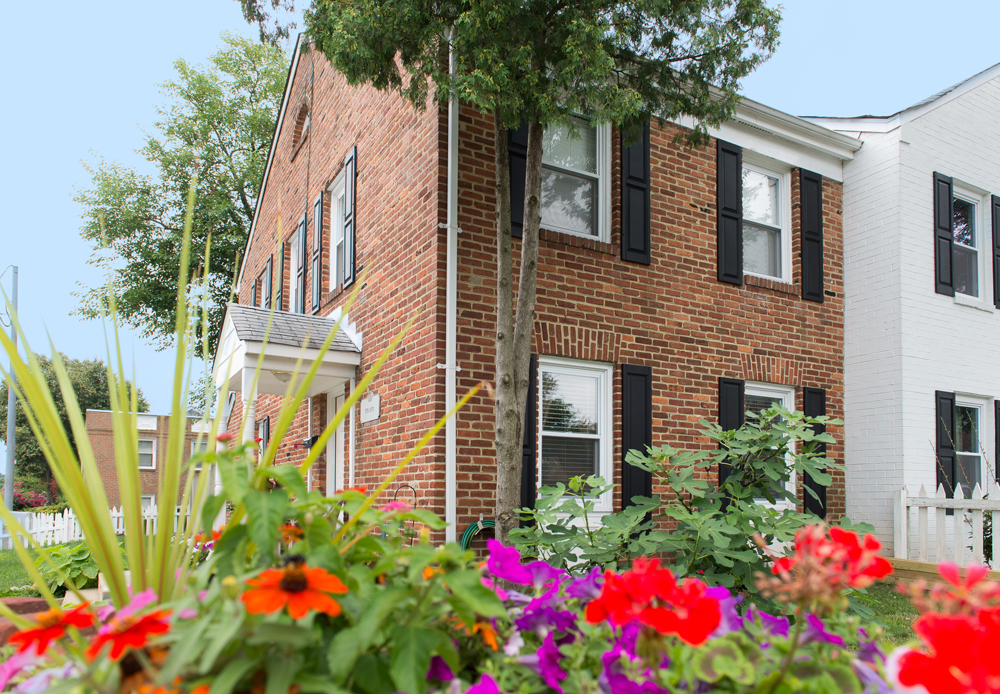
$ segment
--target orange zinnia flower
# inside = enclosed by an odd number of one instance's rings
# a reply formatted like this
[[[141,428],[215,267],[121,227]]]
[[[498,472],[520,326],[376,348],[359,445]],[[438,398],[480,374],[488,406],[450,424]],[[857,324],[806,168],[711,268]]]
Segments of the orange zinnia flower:
[[[303,539],[303,531],[300,527],[290,524],[281,527],[281,534],[283,543],[289,545],[296,541]]]
[[[246,581],[252,587],[243,593],[242,599],[248,612],[252,614],[268,614],[278,611],[287,605],[289,615],[294,619],[301,619],[312,609],[333,616],[341,614],[341,606],[329,594],[344,594],[349,590],[337,577],[318,567],[308,568],[301,554],[288,557],[285,569],[267,569],[259,577]]]
[[[15,633],[9,639],[9,643],[18,645],[18,652],[25,652],[32,644],[36,644],[36,652],[39,656],[44,653],[51,641],[60,639],[65,633],[68,626],[83,628],[91,627],[94,623],[94,616],[89,610],[89,604],[86,603],[67,613],[59,608],[53,608],[36,616],[38,626]]]
[[[118,660],[127,649],[138,649],[144,647],[151,636],[166,633],[170,627],[166,619],[170,614],[170,610],[157,610],[140,616],[112,617],[108,623],[101,627],[87,651],[87,656],[92,658],[98,654],[106,644],[111,643],[110,658],[114,661]]]

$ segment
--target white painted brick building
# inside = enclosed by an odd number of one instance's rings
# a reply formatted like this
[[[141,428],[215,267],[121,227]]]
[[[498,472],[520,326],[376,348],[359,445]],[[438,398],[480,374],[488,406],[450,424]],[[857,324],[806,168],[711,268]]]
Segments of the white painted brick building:
[[[844,190],[846,491],[848,517],[873,524],[890,553],[893,536],[892,492],[905,484],[913,495],[923,484],[931,494],[938,483],[980,482],[992,499],[1000,492],[995,481],[998,453],[996,432],[1000,419],[1000,291],[995,291],[1000,253],[1000,184],[1000,68],[999,64],[912,107],[888,117],[818,118],[811,121],[864,140],[864,145],[845,166]]]

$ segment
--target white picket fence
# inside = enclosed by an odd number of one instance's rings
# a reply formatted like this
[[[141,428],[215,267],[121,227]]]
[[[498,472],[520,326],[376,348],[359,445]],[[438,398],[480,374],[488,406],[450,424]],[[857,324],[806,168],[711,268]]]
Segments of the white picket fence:
[[[934,562],[952,561],[961,566],[984,563],[984,540],[983,527],[984,513],[992,513],[992,556],[995,562],[1000,555],[1000,499],[986,499],[978,483],[973,490],[970,499],[963,498],[964,492],[960,484],[955,489],[954,498],[947,498],[943,485],[939,485],[936,494],[930,498],[922,485],[916,497],[909,496],[906,487],[895,492],[894,509],[894,558],[909,559],[909,541],[911,525],[911,508],[917,508],[917,558],[921,561],[929,561],[929,511],[934,508]],[[954,513],[950,522],[948,514],[949,509]],[[948,537],[949,525],[951,530],[951,543]]]
[[[14,512],[15,516],[25,530],[41,545],[59,544],[84,538],[79,522],[72,510],[67,509],[61,513],[42,513]],[[144,534],[155,533],[158,522],[158,511],[155,504],[142,509]],[[125,534],[125,523],[123,509],[113,507],[109,509],[112,526],[116,534]],[[174,520],[174,530],[183,527],[188,515],[179,506],[175,509]],[[0,526],[0,548],[7,549],[11,548],[11,538],[7,528]]]

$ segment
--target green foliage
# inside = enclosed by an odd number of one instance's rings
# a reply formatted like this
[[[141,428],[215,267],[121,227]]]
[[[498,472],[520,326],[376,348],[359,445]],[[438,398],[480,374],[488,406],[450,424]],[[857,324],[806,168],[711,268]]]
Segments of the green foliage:
[[[659,498],[634,497],[635,505],[593,521],[594,498],[611,488],[601,478],[571,481],[570,496],[562,485],[542,489],[535,509],[522,511],[536,520],[535,524],[510,533],[516,545],[554,564],[579,572],[595,565],[609,568],[628,563],[637,555],[668,555],[681,575],[701,575],[708,583],[755,594],[754,574],[768,569],[769,556],[752,538],[758,535],[766,546],[790,542],[799,528],[817,520],[813,515],[795,510],[796,497],[789,487],[793,474],[800,482],[806,475],[825,487],[831,481],[828,469],[842,469],[841,465],[817,452],[819,443],[836,443],[830,434],[814,432],[814,425],[841,423],[829,417],[810,417],[778,405],[757,415],[750,412],[742,428],[727,432],[717,425],[702,421],[702,433],[718,447],[712,451],[681,451],[669,446],[653,447],[645,454],[630,450],[626,461],[654,474],[655,485],[669,489],[671,501],[666,504]],[[730,465],[731,471],[721,487],[712,483],[720,465]]]
[[[51,504],[57,500],[51,489],[52,475],[41,446],[30,426],[23,402],[19,398],[16,410],[15,429],[15,470],[19,480],[23,480],[25,490],[33,490],[45,494]],[[87,409],[104,410],[110,409],[109,385],[115,387],[109,382],[108,369],[104,362],[98,359],[75,359],[60,353],[74,395],[81,411],[85,413]],[[53,395],[54,403],[60,420],[65,428],[70,429],[69,415],[64,394],[59,384],[57,372],[51,359],[38,354],[38,372]],[[8,386],[5,378],[0,385],[0,421],[7,421]],[[149,404],[139,389],[137,393],[138,412],[147,412]],[[6,427],[0,427],[0,440],[6,441]],[[70,432],[70,442],[76,447],[74,435]],[[132,382],[126,381],[127,388],[132,388]]]
[[[46,557],[41,555],[36,558],[35,564],[49,589],[61,595],[68,588],[72,586],[78,589],[96,588],[99,568],[86,541],[81,540],[66,543],[45,549]],[[119,546],[123,562],[127,569],[127,559],[123,547],[123,538],[119,538]]]
[[[118,318],[163,349],[173,343],[176,319],[176,294],[189,182],[197,169],[199,177],[190,251],[203,259],[210,237],[213,255],[207,285],[191,286],[189,299],[196,302],[204,292],[208,301],[207,324],[195,323],[196,335],[208,337],[210,351],[214,352],[224,306],[229,297],[238,255],[244,248],[272,137],[278,105],[284,90],[287,70],[286,56],[280,49],[223,33],[224,47],[210,59],[209,67],[194,66],[181,59],[175,62],[178,78],[161,86],[171,101],[158,109],[160,120],[139,153],[158,169],[154,177],[120,165],[102,161],[90,168],[93,186],[75,198],[84,207],[82,235],[94,248],[90,263],[104,270],[115,300]],[[108,287],[101,285],[81,291],[78,313],[88,319],[107,315]],[[185,281],[199,275],[199,270],[191,263]]]
[[[38,595],[37,591],[32,588],[32,580],[22,565],[16,553],[12,550],[0,550],[0,597],[25,596],[30,596],[34,597]],[[0,663],[4,659],[0,657]]]

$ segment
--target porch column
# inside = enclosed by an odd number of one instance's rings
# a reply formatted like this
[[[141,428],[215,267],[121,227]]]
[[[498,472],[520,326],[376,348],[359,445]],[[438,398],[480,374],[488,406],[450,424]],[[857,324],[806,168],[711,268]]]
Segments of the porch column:
[[[242,443],[254,442],[255,434],[255,429],[257,390],[254,380],[254,371],[244,366],[243,373],[243,381],[242,392],[244,411],[244,418],[242,436]]]

